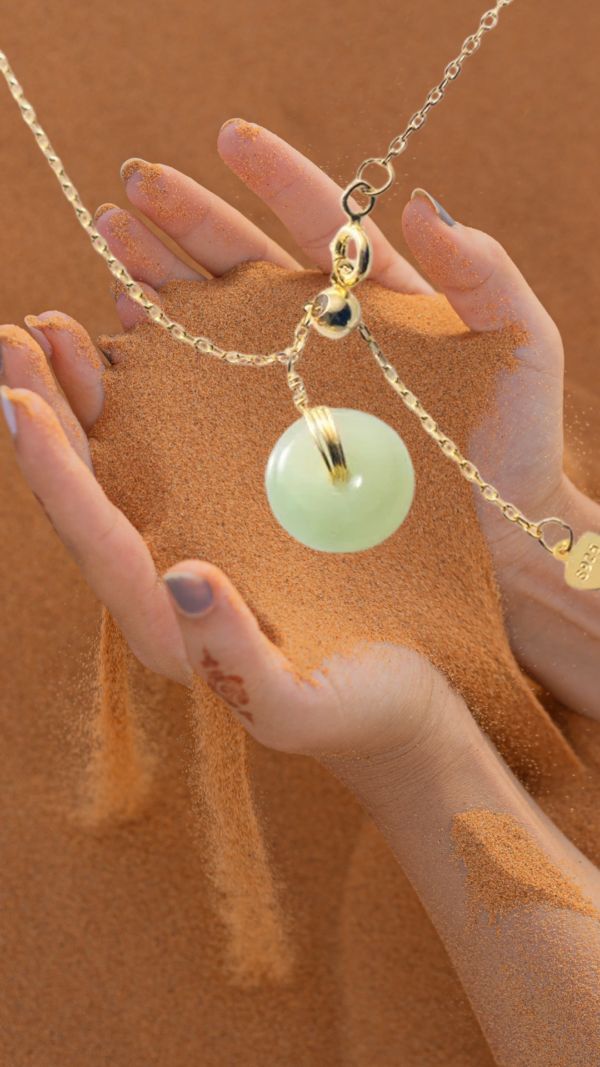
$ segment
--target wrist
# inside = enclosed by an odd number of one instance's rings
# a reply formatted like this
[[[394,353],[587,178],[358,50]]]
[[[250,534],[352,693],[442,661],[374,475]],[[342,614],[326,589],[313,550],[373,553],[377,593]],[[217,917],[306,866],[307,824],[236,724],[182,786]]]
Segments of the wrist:
[[[396,736],[385,749],[361,758],[349,758],[342,756],[323,756],[318,759],[354,794],[380,827],[397,822],[399,814],[412,810],[422,797],[430,797],[432,789],[437,791],[443,788],[443,783],[455,775],[458,761],[479,730],[462,697],[452,689],[442,675],[435,671],[437,684],[426,714],[422,715],[417,728],[412,728],[409,736],[400,723]]]
[[[507,627],[514,654],[524,669],[558,699],[574,710],[600,718],[600,695],[597,691],[597,666],[600,656],[600,591],[575,590],[566,583],[564,564],[529,538],[521,536],[518,550],[514,549],[508,566],[501,567],[502,560],[496,545],[492,549]],[[587,531],[600,531],[600,506],[580,492],[564,475],[559,488],[545,503],[544,515],[555,515],[573,527],[575,542]]]

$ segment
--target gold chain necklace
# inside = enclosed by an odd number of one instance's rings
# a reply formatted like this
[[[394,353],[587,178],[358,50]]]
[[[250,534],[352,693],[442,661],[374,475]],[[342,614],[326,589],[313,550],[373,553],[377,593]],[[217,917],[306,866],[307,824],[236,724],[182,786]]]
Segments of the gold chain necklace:
[[[565,580],[579,590],[597,588],[600,564],[600,535],[586,532],[575,545],[573,529],[563,520],[553,516],[534,523],[484,479],[476,466],[463,456],[455,443],[447,437],[398,375],[363,322],[360,305],[352,290],[369,275],[373,249],[362,223],[395,180],[392,160],[404,152],[411,136],[424,125],[429,111],[443,99],[447,86],[458,77],[467,58],[477,51],[485,34],[496,27],[501,10],[513,0],[501,0],[481,17],[477,32],[466,39],[458,56],[448,64],[438,85],[430,91],[421,109],[413,115],[403,133],[393,139],[384,157],[366,159],[342,194],[341,205],[348,220],[333,239],[331,285],[306,304],[289,347],[269,355],[248,354],[222,349],[205,337],[193,335],[152,301],[115,256],[97,229],[14,75],[5,54],[0,51],[0,68],[25,120],[94,247],[133,300],[145,309],[150,319],[181,342],[200,352],[231,364],[263,367],[278,363],[284,365],[294,404],[304,418],[288,430],[274,448],[267,471],[267,489],[271,507],[288,532],[311,547],[332,551],[356,551],[381,542],[399,526],[410,508],[414,483],[410,458],[398,435],[385,424],[361,412],[333,412],[324,406],[310,407],[304,383],[296,368],[312,329],[329,338],[338,339],[358,330],[386,379],[442,450],[458,467],[463,477],[479,488],[485,500],[499,508],[504,518],[516,525],[566,566]],[[358,430],[379,433],[378,444],[389,451],[393,461],[388,480],[380,487],[387,495],[395,480],[400,489],[397,508],[388,507],[387,525],[378,521],[366,534],[365,544],[344,536],[344,529],[353,513],[344,508],[344,489],[361,490],[365,478],[349,467],[337,423],[347,422],[350,432],[357,429],[347,419],[351,415],[362,417]],[[269,492],[269,471],[272,483],[294,471],[299,484],[311,461],[297,432],[290,435],[300,425],[309,432],[328,470],[329,497],[317,494],[317,507],[334,504],[328,538],[311,532],[302,521],[298,530],[297,498],[290,512],[289,499],[283,508],[276,500],[277,492]],[[552,545],[546,540],[545,527],[558,524],[567,536]],[[366,169],[376,167],[386,172],[382,184],[376,186],[365,177]],[[363,208],[350,198],[359,193],[367,199]],[[390,505],[390,496],[380,498],[379,505]],[[287,462],[295,448],[297,464]],[[359,508],[365,506],[359,492],[356,498]],[[373,424],[385,427],[383,438]],[[307,485],[300,486],[306,498]]]

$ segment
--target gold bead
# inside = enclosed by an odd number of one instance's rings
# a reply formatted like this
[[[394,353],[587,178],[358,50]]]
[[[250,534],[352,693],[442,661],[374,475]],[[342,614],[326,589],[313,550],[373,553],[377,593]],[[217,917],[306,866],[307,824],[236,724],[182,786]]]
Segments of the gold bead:
[[[333,339],[337,339],[347,336],[358,326],[361,320],[361,308],[357,299],[349,292],[338,286],[334,285],[319,293],[314,301],[312,308],[312,324],[317,331],[324,336]]]

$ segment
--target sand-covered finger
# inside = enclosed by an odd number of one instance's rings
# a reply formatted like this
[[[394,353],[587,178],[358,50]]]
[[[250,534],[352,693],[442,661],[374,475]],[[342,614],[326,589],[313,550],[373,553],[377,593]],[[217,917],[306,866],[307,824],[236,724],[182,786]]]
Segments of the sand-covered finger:
[[[187,176],[173,168],[132,158],[124,164],[121,172],[128,196],[132,204],[173,239],[191,256],[215,276],[221,276],[239,263],[259,260],[273,263],[286,269],[300,269],[297,261],[234,208]]]
[[[303,250],[320,269],[327,272],[331,270],[330,245],[336,233],[347,220],[341,206],[342,189],[318,167],[276,135],[260,126],[233,118],[224,125],[219,134],[218,146],[221,156],[234,173],[265,202],[282,221]],[[393,247],[374,223],[369,218],[364,225],[373,245],[373,266],[370,277],[389,288],[404,293],[431,294],[434,290]]]
[[[517,267],[500,244],[488,234],[456,223],[439,204],[421,190],[416,190],[403,215],[403,230],[410,248],[434,283],[440,287],[454,309],[468,327],[476,331],[492,331],[516,324],[525,328],[530,335],[532,344],[528,347],[528,363],[546,371],[556,358],[562,372],[562,342],[557,328]]]
[[[24,321],[35,339],[41,338],[45,341],[56,377],[77,419],[87,433],[101,415],[104,397],[102,381],[105,365],[86,330],[72,317],[58,311],[47,311],[38,316],[28,315]]]
[[[148,315],[144,308],[129,296],[123,283],[115,279],[111,285],[111,292],[115,300],[116,309],[125,333],[141,323],[148,321]],[[143,283],[141,287],[148,298],[161,308],[162,302],[159,294],[153,287]]]
[[[95,219],[97,229],[107,241],[112,252],[124,265],[136,281],[146,283],[159,291],[167,282],[175,279],[186,280],[203,280],[203,275],[181,259],[158,238],[147,226],[131,213],[111,204],[106,204],[97,209]]]
[[[91,462],[87,437],[69,404],[61,394],[51,370],[45,353],[35,339],[26,331],[17,326],[7,325],[0,327],[0,351],[2,362],[2,383],[10,388],[30,390],[42,398],[55,414],[65,435],[77,454],[90,467]]]
[[[187,561],[170,570],[163,578],[175,607],[187,651],[188,660],[193,669],[235,713],[249,730],[262,744],[287,751],[301,751],[318,746],[325,734],[328,715],[323,712],[332,699],[327,684],[320,686],[313,681],[301,680],[289,662],[261,631],[255,617],[225,575],[213,565],[197,561]]]
[[[144,540],[122,513],[110,502],[91,471],[75,452],[51,407],[37,394],[27,390],[3,388],[3,399],[13,417],[13,440],[20,468],[27,482],[68,550],[74,558],[89,585],[119,624],[134,653],[145,665],[178,681],[187,681],[189,674],[183,646],[171,604],[164,588],[157,580],[154,564]]]

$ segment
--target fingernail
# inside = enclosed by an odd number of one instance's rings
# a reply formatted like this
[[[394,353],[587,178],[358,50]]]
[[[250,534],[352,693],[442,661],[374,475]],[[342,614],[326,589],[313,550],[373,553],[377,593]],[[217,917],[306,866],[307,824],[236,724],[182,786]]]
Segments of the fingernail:
[[[4,417],[10,432],[13,437],[16,437],[17,433],[17,421],[13,405],[7,395],[4,386],[0,390],[0,401]]]
[[[105,203],[97,208],[94,215],[94,220],[95,222],[105,213],[112,210],[119,210],[118,205],[111,203]]]
[[[135,172],[139,170],[142,165],[151,166],[148,162],[140,158],[132,157],[124,162],[120,170],[120,175],[124,184],[126,184]]]
[[[457,225],[457,224],[448,213],[429,193],[422,189],[418,188],[412,192],[411,201],[421,197],[427,198],[432,205],[439,218],[446,224],[452,227]]]
[[[40,346],[47,357],[51,357],[53,352],[51,344],[37,324],[44,321],[35,316],[27,315],[24,320],[27,327],[32,336]]]
[[[219,132],[227,128],[228,126],[239,123],[243,121],[239,118],[232,118],[225,121],[222,125]]]
[[[176,572],[164,576],[164,581],[170,593],[180,610],[186,614],[191,615],[206,614],[214,605],[214,595],[210,583],[204,578],[192,572]]]
[[[262,130],[261,126],[239,118],[233,118],[225,122],[221,128],[220,133],[229,126],[235,125],[237,133],[242,137],[254,142],[259,136]]]
[[[114,279],[111,283],[110,290],[112,297],[116,301],[124,296],[133,301],[133,298],[128,296],[126,287],[119,279]],[[159,293],[152,287],[144,283],[140,283],[142,289],[148,298],[157,304],[162,307],[162,299]]]

